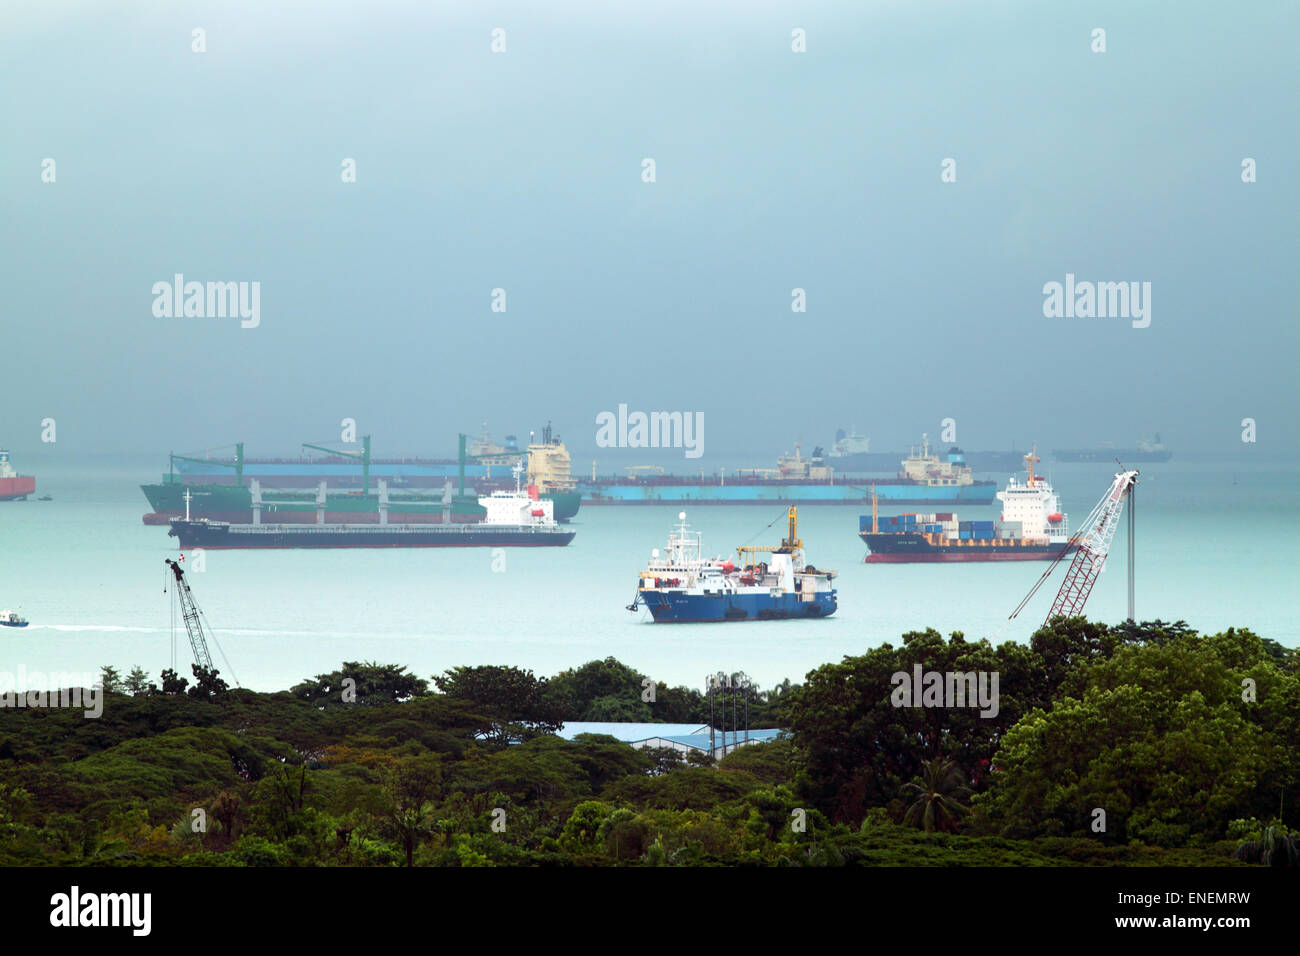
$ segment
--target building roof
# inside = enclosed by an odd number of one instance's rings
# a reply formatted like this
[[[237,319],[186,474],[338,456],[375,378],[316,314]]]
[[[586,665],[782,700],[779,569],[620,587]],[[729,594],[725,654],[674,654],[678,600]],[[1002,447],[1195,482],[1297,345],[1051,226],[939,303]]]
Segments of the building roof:
[[[556,733],[562,738],[571,740],[581,734],[598,734],[607,735],[626,743],[635,744],[657,739],[664,740],[708,751],[710,744],[709,725],[691,724],[619,722],[566,722]],[[751,728],[748,732],[749,742],[767,742],[779,736],[783,730],[773,728],[757,729]],[[726,731],[728,744],[744,741],[746,732],[742,730],[738,733],[730,728]],[[714,746],[721,746],[722,732],[717,729],[714,733]]]
[[[581,734],[599,734],[611,736],[626,743],[658,737],[704,734],[708,734],[708,724],[693,724],[621,722],[585,722],[566,722],[557,731],[558,736],[567,739],[572,739]]]

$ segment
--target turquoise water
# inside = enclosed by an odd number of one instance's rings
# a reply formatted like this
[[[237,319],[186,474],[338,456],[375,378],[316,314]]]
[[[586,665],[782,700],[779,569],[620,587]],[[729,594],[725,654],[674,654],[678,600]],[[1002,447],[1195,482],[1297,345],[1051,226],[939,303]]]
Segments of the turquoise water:
[[[679,507],[585,507],[573,524],[578,536],[568,548],[506,551],[504,570],[494,571],[491,550],[209,551],[206,572],[191,572],[192,589],[230,663],[220,669],[254,690],[280,689],[353,658],[402,663],[424,678],[457,664],[508,663],[545,674],[611,655],[668,684],[701,686],[707,673],[744,669],[765,687],[926,626],[1003,640],[1026,640],[1048,611],[1060,572],[1014,623],[1005,619],[1047,566],[1040,562],[943,565],[864,565],[857,507],[819,506],[800,509],[800,533],[814,565],[838,570],[840,610],[831,620],[666,626],[650,624],[648,612],[628,613],[638,572],[653,547],[662,547]],[[16,609],[32,622],[28,629],[0,631],[0,671],[87,671],[109,663],[124,671],[137,664],[154,676],[172,663],[171,597],[163,595],[164,558],[176,555],[166,529],[140,523],[147,506],[137,484],[156,480],[156,467],[42,468],[37,489],[55,500],[0,503],[0,606]],[[1241,625],[1293,647],[1300,642],[1300,626],[1291,606],[1300,559],[1294,465],[1175,461],[1145,466],[1138,494],[1137,610],[1139,619],[1184,619],[1203,632]],[[699,506],[688,509],[688,521],[703,534],[706,553],[724,553],[743,543],[776,543],[784,529],[784,509],[770,506]],[[1073,524],[1082,521],[1110,482],[1110,468],[1083,464],[1054,466],[1051,475]],[[1116,623],[1126,615],[1125,527],[1088,604],[1088,615]],[[175,653],[181,673],[189,675],[189,649],[182,629]],[[996,506],[960,508],[962,519],[996,517]]]

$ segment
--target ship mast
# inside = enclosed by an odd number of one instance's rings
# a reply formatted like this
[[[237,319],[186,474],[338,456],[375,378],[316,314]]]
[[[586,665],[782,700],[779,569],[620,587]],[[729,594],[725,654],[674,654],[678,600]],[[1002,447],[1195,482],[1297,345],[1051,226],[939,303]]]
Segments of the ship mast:
[[[797,508],[791,505],[788,510],[788,536],[782,543],[784,548],[795,549],[802,547],[802,543],[797,534]]]
[[[1024,456],[1028,474],[1028,484],[1032,490],[1035,486],[1034,464],[1040,461],[1036,455],[1036,443],[1034,443],[1030,452]]]

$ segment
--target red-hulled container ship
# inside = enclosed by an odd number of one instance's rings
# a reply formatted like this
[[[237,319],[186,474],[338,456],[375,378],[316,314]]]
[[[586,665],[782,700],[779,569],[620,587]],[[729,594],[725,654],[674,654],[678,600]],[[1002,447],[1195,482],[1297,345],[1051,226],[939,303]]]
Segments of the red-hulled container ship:
[[[17,474],[10,461],[9,453],[6,449],[0,448],[0,501],[15,500],[22,500],[35,492],[35,478],[31,476],[22,476]]]
[[[1027,560],[1051,560],[1076,547],[1070,538],[1067,516],[1060,510],[1059,501],[1050,484],[1034,472],[1034,466],[1039,460],[1032,451],[1025,458],[1028,476],[1023,484],[1013,476],[1005,489],[996,494],[1004,510],[997,521],[960,521],[954,513],[910,513],[881,517],[874,499],[872,515],[860,517],[859,535],[869,548],[865,563],[904,563]]]

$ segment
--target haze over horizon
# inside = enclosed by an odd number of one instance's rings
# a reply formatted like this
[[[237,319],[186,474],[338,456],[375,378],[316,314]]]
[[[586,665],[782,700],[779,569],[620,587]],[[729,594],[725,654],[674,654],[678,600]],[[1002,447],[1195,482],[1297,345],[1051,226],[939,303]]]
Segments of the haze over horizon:
[[[1223,11],[1212,4],[1093,4],[1074,12],[1024,2],[952,3],[662,4],[621,10],[581,1],[539,11],[521,3],[380,6],[292,2],[268,8],[243,0],[219,6],[140,3],[137,18],[110,17],[88,2],[56,2],[0,12],[0,71],[7,135],[1,154],[6,374],[0,437],[21,472],[96,455],[165,456],[246,441],[250,456],[295,455],[302,441],[337,441],[343,417],[374,438],[375,455],[454,456],[456,432],[529,435],[552,420],[582,473],[594,456],[606,472],[649,460],[691,471],[742,458],[762,466],[802,441],[805,454],[854,424],[877,451],[903,450],[951,416],[965,450],[1130,445],[1157,431],[1174,453],[1293,455],[1300,446],[1297,406],[1297,37],[1300,7],[1280,3]],[[596,415],[619,408],[704,413],[704,455],[595,447]],[[1043,286],[1071,275],[1082,281],[1151,283],[1149,328],[1122,318],[1045,318]],[[260,282],[260,319],[157,317],[153,287],[180,273],[190,282]],[[1257,445],[1242,443],[1242,419],[1257,421]],[[806,290],[807,312],[791,312],[792,289]],[[44,418],[57,422],[57,443],[40,441]],[[793,29],[806,30],[807,52],[791,51]],[[1243,158],[1257,163],[1257,182],[1242,182]],[[956,159],[956,182],[940,181],[946,158]],[[506,52],[492,53],[493,29],[505,30]],[[491,311],[496,288],[506,289],[507,311]],[[1106,52],[1091,50],[1096,27],[1106,29]],[[655,182],[642,181],[643,158],[655,159]],[[192,51],[194,28],[204,29],[206,52]]]

